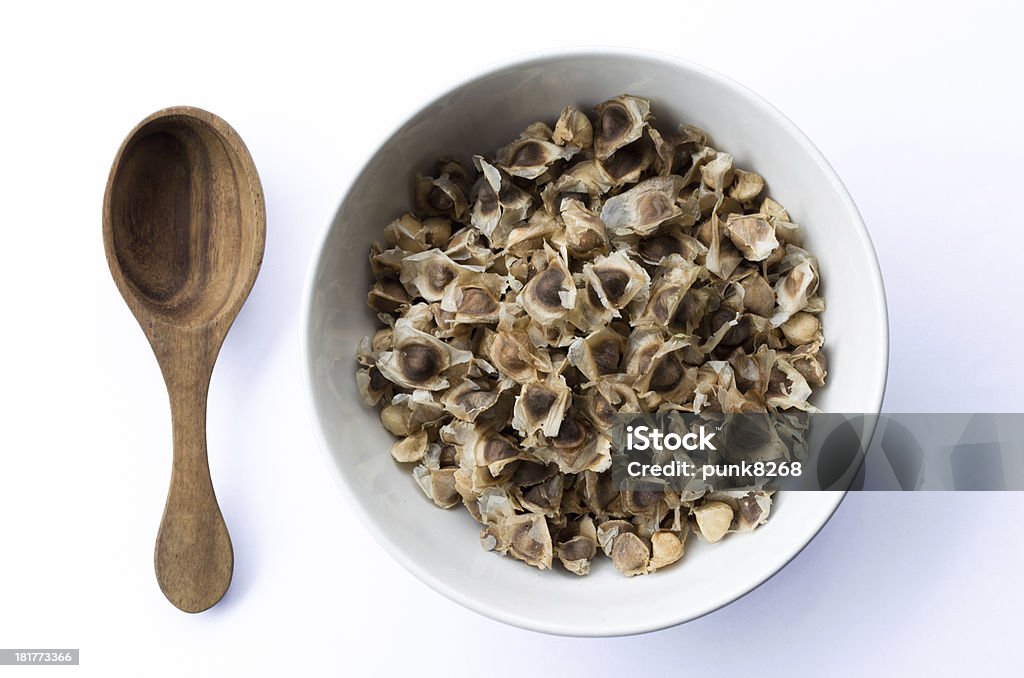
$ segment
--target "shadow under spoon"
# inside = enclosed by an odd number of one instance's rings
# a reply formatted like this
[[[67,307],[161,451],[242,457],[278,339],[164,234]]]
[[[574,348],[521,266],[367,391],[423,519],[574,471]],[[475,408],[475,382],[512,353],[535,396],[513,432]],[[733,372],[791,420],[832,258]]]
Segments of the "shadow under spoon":
[[[227,333],[256,279],[264,253],[266,217],[262,188],[251,157],[237,133],[219,117],[197,108],[177,107],[158,111],[141,122],[125,139],[112,165],[103,203],[103,236],[108,264],[117,287],[148,338],[162,372],[170,400],[173,437],[172,477],[155,548],[155,571],[161,589],[170,602],[185,612],[200,612],[216,605],[229,587],[234,566],[231,541],[214,492],[207,459],[206,434],[207,395],[215,360]]]

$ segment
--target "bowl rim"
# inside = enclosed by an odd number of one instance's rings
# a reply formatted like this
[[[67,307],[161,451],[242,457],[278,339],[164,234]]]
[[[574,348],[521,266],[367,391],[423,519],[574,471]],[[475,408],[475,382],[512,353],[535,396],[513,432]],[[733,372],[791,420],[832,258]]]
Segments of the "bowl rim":
[[[882,336],[882,361],[872,398],[874,412],[880,412],[887,384],[890,347],[890,334],[886,296],[877,254],[865,223],[848,190],[833,167],[813,142],[783,113],[759,94],[735,80],[703,65],[671,54],[648,49],[606,46],[578,46],[526,52],[490,63],[442,87],[442,91],[424,103],[411,109],[363,159],[342,195],[332,216],[321,229],[308,261],[302,292],[300,326],[301,358],[306,406],[323,459],[347,504],[366,526],[371,521],[334,459],[318,414],[313,363],[310,353],[310,329],[315,289],[328,238],[335,225],[337,215],[377,153],[421,112],[462,89],[504,70],[527,67],[566,58],[595,57],[647,60],[690,71],[733,90],[768,115],[796,140],[819,167],[836,192],[851,217],[859,238],[870,254],[869,267],[863,281],[877,314]],[[569,627],[520,617],[482,603],[439,580],[431,571],[407,556],[386,530],[368,530],[389,555],[422,582],[454,602],[492,619],[527,630],[562,636],[585,637],[607,637],[636,635],[665,629],[698,619],[741,599],[773,578],[810,544],[829,521],[847,494],[844,490],[829,493],[833,501],[828,514],[809,538],[781,560],[781,564],[759,581],[737,595],[710,605],[695,614],[691,612],[641,623],[584,628]]]

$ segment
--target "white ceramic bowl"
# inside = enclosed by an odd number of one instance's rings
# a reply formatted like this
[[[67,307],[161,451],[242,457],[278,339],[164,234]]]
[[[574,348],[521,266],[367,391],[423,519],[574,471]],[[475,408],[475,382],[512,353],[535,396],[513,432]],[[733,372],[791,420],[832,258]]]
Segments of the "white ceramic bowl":
[[[366,251],[388,222],[410,207],[411,183],[416,171],[429,171],[438,156],[494,151],[535,120],[553,120],[567,103],[588,107],[624,92],[649,98],[660,125],[669,128],[683,120],[708,130],[716,147],[734,154],[738,165],[764,175],[771,193],[805,229],[807,248],[818,256],[828,310],[824,314],[830,381],[815,402],[830,412],[878,412],[883,394],[888,356],[887,319],[881,276],[869,237],[856,208],[836,174],[812,143],[783,115],[749,90],[709,70],[667,56],[618,50],[548,53],[495,68],[446,92],[417,112],[384,142],[349,189],[312,262],[306,289],[303,348],[309,396],[319,440],[344,496],[385,548],[417,577],[455,601],[498,620],[543,632],[587,636],[641,633],[690,620],[737,599],[776,573],[814,537],[841,501],[843,493],[789,492],[780,497],[767,524],[751,534],[734,536],[712,546],[691,537],[683,561],[654,575],[627,579],[616,573],[607,559],[597,559],[592,574],[580,578],[559,569],[544,572],[480,549],[477,527],[465,510],[442,511],[427,503],[408,472],[390,459],[391,438],[379,423],[377,412],[361,404],[354,381],[354,354],[360,338],[374,331],[375,319],[365,304],[369,276]]]

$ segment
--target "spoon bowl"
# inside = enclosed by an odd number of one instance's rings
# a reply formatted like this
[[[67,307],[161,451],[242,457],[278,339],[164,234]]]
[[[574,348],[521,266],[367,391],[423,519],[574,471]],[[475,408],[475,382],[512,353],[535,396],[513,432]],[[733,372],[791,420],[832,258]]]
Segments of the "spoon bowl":
[[[194,109],[177,108],[160,112],[140,125],[128,138],[112,171],[108,211],[110,250],[117,269],[127,285],[125,290],[149,315],[161,317],[171,324],[192,326],[209,322],[222,313],[233,316],[248,294],[256,274],[247,264],[262,257],[263,231],[245,226],[263,218],[259,184],[247,181],[246,166],[252,163],[225,139],[223,125]]]
[[[205,431],[207,393],[216,357],[230,326],[252,288],[262,262],[265,240],[265,209],[261,185],[249,153],[237,133],[219,117],[197,108],[177,107],[158,111],[141,122],[127,137],[116,156],[109,177],[103,205],[103,234],[108,264],[117,287],[148,338],[163,373],[171,405],[174,454],[170,487],[156,546],[155,565],[158,582],[167,599],[184,611],[199,612],[217,603],[230,585],[234,561],[230,538],[216,499],[208,468]]]

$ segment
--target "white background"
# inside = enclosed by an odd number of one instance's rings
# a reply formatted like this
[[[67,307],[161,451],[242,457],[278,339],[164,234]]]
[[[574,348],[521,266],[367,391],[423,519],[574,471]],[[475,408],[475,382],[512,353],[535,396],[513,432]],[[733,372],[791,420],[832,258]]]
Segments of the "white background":
[[[0,669],[0,673],[101,675],[380,674],[519,676],[539,664],[541,675],[768,674],[920,674],[1020,668],[1022,495],[851,495],[816,540],[775,578],[729,607],[681,627],[639,637],[597,640],[555,638],[503,626],[463,609],[423,586],[385,555],[341,500],[314,440],[305,407],[299,360],[298,310],[305,267],[347,184],[376,145],[407,115],[435,94],[496,61],[545,48],[603,44],[654,48],[696,60],[748,85],[782,110],[817,143],[849,187],[871,231],[885,275],[892,332],[888,411],[1023,411],[1021,361],[1024,134],[1021,121],[1024,14],[1001,4],[731,3],[354,3],[346,10],[292,1],[268,9],[179,0],[167,3],[18,3],[0,22],[0,192],[3,218],[0,449],[0,647],[79,647],[80,668]],[[236,551],[234,583],[222,603],[200,616],[185,615],[166,603],[153,580],[152,549],[170,470],[169,414],[162,380],[147,343],[109,278],[102,247],[99,210],[110,161],[123,137],[145,114],[174,103],[206,107],[227,119],[244,138],[260,170],[268,207],[267,250],[261,276],[223,348],[209,396],[209,445],[213,477]]]

